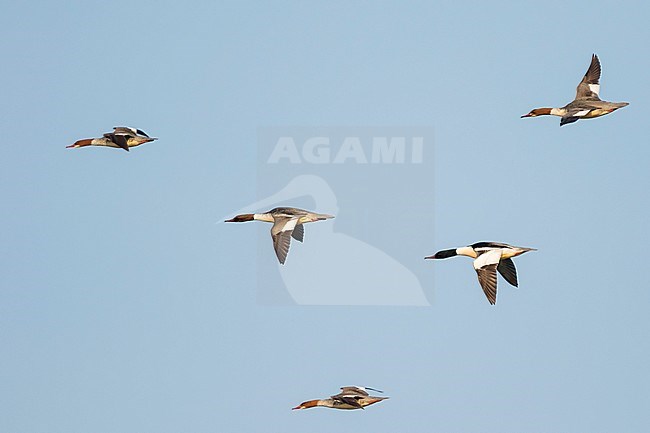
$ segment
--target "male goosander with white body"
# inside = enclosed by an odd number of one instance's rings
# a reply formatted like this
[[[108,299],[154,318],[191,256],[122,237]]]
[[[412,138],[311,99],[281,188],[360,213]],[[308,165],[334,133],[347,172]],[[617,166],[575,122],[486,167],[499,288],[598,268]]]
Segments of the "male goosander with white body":
[[[369,395],[367,390],[383,393],[383,391],[367,387],[351,386],[341,387],[341,392],[326,399],[319,399],[306,401],[295,407],[291,410],[306,409],[321,406],[336,409],[347,410],[362,409],[375,403],[390,398],[388,397],[378,397]]]
[[[534,109],[527,114],[520,117],[535,117],[543,115],[553,115],[561,117],[560,126],[575,122],[580,119],[588,119],[606,115],[618,109],[630,104],[626,102],[614,102],[602,101],[599,97],[601,69],[600,63],[597,56],[593,54],[590,66],[582,80],[578,85],[575,100],[563,107],[559,108],[540,108]]]
[[[121,148],[127,151],[132,147],[136,147],[142,144],[156,140],[158,138],[151,138],[146,133],[139,129],[128,127],[114,127],[114,132],[106,133],[100,138],[86,139],[78,140],[73,144],[65,147],[70,148],[76,148],[90,146],[103,146],[117,148]]]
[[[515,287],[518,287],[517,275],[514,263],[511,259],[528,251],[533,251],[537,250],[533,248],[517,247],[502,243],[490,242],[480,242],[464,247],[440,251],[431,256],[425,257],[425,259],[443,259],[459,255],[467,256],[475,259],[473,263],[475,269],[477,273],[479,282],[491,305],[496,304],[497,284],[497,279],[496,272],[498,271],[508,283]]]
[[[304,237],[304,228],[302,224],[334,218],[332,215],[322,214],[315,213],[301,209],[289,207],[277,207],[265,213],[245,214],[238,215],[231,219],[224,222],[244,222],[256,220],[273,223],[271,231],[275,252],[280,263],[284,265],[292,237],[298,241],[302,242]]]

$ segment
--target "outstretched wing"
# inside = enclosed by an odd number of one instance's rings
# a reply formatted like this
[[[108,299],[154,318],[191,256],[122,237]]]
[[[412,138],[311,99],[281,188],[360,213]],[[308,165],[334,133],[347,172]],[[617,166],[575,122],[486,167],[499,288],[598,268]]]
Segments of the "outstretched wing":
[[[496,249],[484,253],[474,260],[474,267],[477,273],[479,282],[489,302],[493,305],[496,303],[497,285],[497,275],[496,277],[497,266],[500,260],[501,254],[501,249]]]
[[[304,236],[304,228],[303,224],[297,224],[294,229],[291,235],[294,239],[300,242],[303,242]]]
[[[276,216],[274,224],[271,229],[271,233],[277,258],[281,264],[284,264],[290,247],[290,240],[298,219],[296,218],[283,218],[285,217],[277,218]]]
[[[107,133],[103,135],[114,143],[119,147],[127,151],[129,151],[128,141],[129,135],[124,134],[120,133]]]
[[[339,388],[341,389],[341,393],[337,394],[337,396],[364,396],[364,397],[369,395],[365,388],[354,386],[347,386]]]
[[[505,259],[502,259],[497,266],[497,270],[503,277],[508,283],[515,287],[518,287],[517,274],[515,266],[513,261],[509,258]]]
[[[362,409],[364,409],[364,408],[359,401],[359,399],[364,398],[361,396],[332,396],[332,400],[340,402],[344,404],[345,404]]]
[[[580,118],[581,117],[571,116],[565,116],[560,119],[560,126],[564,126],[562,125],[573,123],[579,120]]]
[[[353,386],[347,386],[341,388],[341,393],[331,396],[332,399],[351,406],[363,409],[363,406],[358,401],[368,396],[368,393],[363,389],[359,387]]]
[[[123,134],[133,136],[133,137],[138,135],[141,136],[145,137],[150,138],[143,130],[135,128],[129,127],[119,126],[121,127],[114,127],[114,133],[117,134]]]
[[[599,100],[599,92],[600,88],[599,81],[601,74],[601,66],[598,57],[593,53],[590,65],[584,77],[577,87],[576,92],[576,99],[584,99]]]
[[[124,135],[133,136],[137,135],[137,130],[134,128],[129,127],[125,127],[119,126],[121,127],[114,127],[113,130],[114,128],[113,134],[120,134]]]

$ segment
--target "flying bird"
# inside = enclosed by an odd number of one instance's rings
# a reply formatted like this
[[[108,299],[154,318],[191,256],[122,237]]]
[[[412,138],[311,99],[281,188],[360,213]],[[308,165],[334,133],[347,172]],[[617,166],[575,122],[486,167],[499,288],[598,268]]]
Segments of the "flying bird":
[[[479,282],[491,305],[496,304],[497,286],[497,271],[501,274],[508,283],[518,288],[517,272],[512,258],[529,251],[537,250],[533,248],[517,247],[502,243],[490,242],[479,242],[468,246],[440,251],[431,256],[425,257],[425,259],[443,259],[459,255],[467,256],[475,259],[473,264],[477,274]]]
[[[580,119],[588,119],[606,115],[618,109],[630,104],[626,102],[612,102],[604,101],[599,98],[601,67],[600,62],[596,54],[593,53],[591,63],[584,77],[577,87],[575,100],[561,108],[537,108],[522,116],[522,118],[531,117],[535,117],[543,115],[552,115],[561,117],[560,126],[575,122]]]
[[[145,143],[157,140],[157,138],[151,138],[143,131],[139,129],[128,127],[114,127],[114,132],[106,133],[100,138],[84,139],[76,141],[75,143],[65,147],[70,148],[76,148],[88,146],[104,146],[117,148],[121,148],[127,151],[132,147],[135,147]]]
[[[326,399],[318,399],[306,401],[295,407],[291,410],[305,409],[320,406],[336,409],[346,410],[365,409],[365,407],[389,398],[390,397],[384,397],[370,396],[368,391],[375,391],[383,394],[383,391],[368,387],[352,386],[346,386],[341,388],[341,392]]]
[[[334,218],[332,215],[314,213],[306,210],[289,207],[277,207],[265,213],[257,214],[240,214],[224,222],[245,222],[255,220],[274,223],[271,229],[271,234],[276,255],[281,264],[285,263],[289,248],[291,238],[303,243],[304,235],[304,228],[302,224]]]

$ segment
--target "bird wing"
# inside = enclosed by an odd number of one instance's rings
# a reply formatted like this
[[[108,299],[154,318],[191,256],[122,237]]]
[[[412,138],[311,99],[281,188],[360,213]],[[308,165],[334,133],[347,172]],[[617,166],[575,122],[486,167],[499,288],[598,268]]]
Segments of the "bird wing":
[[[512,259],[508,258],[506,259],[501,259],[497,267],[497,270],[503,277],[508,283],[515,287],[518,287],[517,275],[516,268]]]
[[[309,211],[302,209],[298,208],[286,207],[277,207],[270,210],[269,213],[273,215],[288,217],[303,216],[309,213]]]
[[[487,242],[483,241],[485,242],[478,242],[471,245],[470,245],[474,250],[480,249],[501,248],[512,248],[514,247],[508,244],[496,242]]]
[[[576,99],[586,99],[599,100],[599,92],[600,88],[599,81],[601,74],[601,66],[598,57],[593,53],[590,65],[585,75],[577,87],[576,92]]]
[[[473,264],[477,274],[479,282],[489,302],[493,305],[496,303],[497,283],[496,269],[501,257],[501,249],[495,249],[482,254],[476,259],[475,259]]]
[[[149,138],[150,138],[148,134],[146,134],[143,130],[139,129],[136,129],[136,133],[139,135]]]
[[[338,402],[362,409],[364,409],[364,408],[359,401],[359,400],[363,398],[363,396],[346,396],[336,395],[338,396],[334,396],[330,397],[336,402],[337,400]]]
[[[356,386],[347,386],[339,388],[341,389],[341,393],[337,394],[337,396],[354,396],[352,395],[360,396],[364,396],[364,397],[369,395],[365,388],[360,387]]]
[[[303,224],[296,224],[296,225],[291,235],[294,239],[300,242],[303,242],[304,238],[304,228]]]
[[[112,128],[114,129],[113,133],[115,134],[119,134],[133,136],[137,135],[137,131],[135,128],[127,127],[116,127]]]
[[[579,120],[580,118],[581,117],[571,116],[565,116],[560,119],[560,126],[564,126],[562,125],[573,123]]]
[[[341,393],[331,396],[332,399],[351,406],[363,409],[363,407],[359,401],[368,396],[368,393],[362,388],[355,386],[347,386],[341,388]]]
[[[274,220],[274,224],[271,229],[271,233],[277,258],[281,264],[284,264],[289,250],[291,236],[296,226],[298,220],[297,218],[277,217]]]
[[[131,135],[132,134],[112,133],[107,133],[103,135],[114,143],[119,147],[129,152],[128,139]]]
[[[121,127],[114,127],[114,133],[117,134],[123,134],[133,136],[138,136],[136,135],[143,136],[149,138],[150,138],[148,134],[146,134],[143,130],[135,128],[129,127],[119,126]]]
[[[579,104],[570,104],[566,106],[567,112],[560,120],[560,126],[567,124],[573,123],[577,121],[590,113],[593,109],[598,108],[586,103],[589,102],[594,103],[603,101],[597,100],[581,100]]]

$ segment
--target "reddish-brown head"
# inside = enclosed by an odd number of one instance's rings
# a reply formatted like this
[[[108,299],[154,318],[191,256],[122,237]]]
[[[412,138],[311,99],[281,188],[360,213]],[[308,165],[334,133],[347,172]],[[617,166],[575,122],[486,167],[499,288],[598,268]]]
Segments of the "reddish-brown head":
[[[225,220],[225,222],[245,222],[254,220],[254,214],[242,214],[236,216],[229,220]]]
[[[306,401],[297,406],[292,408],[292,410],[299,410],[311,408],[315,407],[319,405],[320,400],[309,400],[311,401]]]
[[[521,118],[531,117],[535,117],[543,115],[550,115],[551,113],[551,108],[539,108],[531,110],[528,114],[526,114],[521,116]]]
[[[84,139],[82,140],[78,140],[73,144],[65,147],[68,148],[76,148],[81,147],[88,146],[92,144],[92,139]]]

